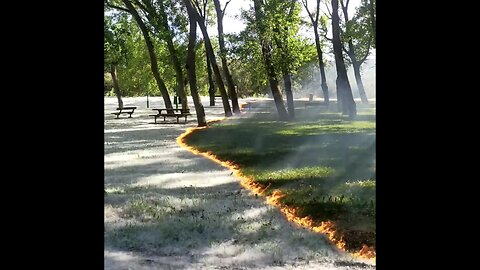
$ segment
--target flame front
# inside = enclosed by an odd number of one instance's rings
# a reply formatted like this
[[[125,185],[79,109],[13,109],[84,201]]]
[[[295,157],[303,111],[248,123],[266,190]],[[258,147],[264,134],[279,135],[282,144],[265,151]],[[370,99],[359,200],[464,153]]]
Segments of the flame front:
[[[266,197],[266,202],[271,205],[276,206],[286,216],[287,220],[291,221],[297,224],[310,229],[315,232],[321,233],[327,236],[329,240],[335,244],[341,250],[345,251],[345,241],[337,234],[335,223],[332,221],[321,222],[319,226],[315,226],[313,220],[310,216],[302,217],[298,216],[298,210],[292,207],[286,206],[279,201],[286,195],[276,188],[268,197],[263,193],[268,187],[255,182],[253,178],[243,175],[237,165],[230,161],[222,161],[217,156],[210,152],[201,152],[185,143],[185,138],[195,131],[207,128],[208,127],[191,127],[178,137],[176,141],[182,147],[196,155],[201,155],[231,170],[236,177],[240,179],[241,185],[255,194]],[[353,256],[366,259],[372,259],[374,262],[376,258],[376,253],[374,249],[364,244],[361,250],[352,254]],[[208,121],[209,124],[223,120],[225,117],[213,119]],[[242,103],[241,108],[242,108],[246,105]]]

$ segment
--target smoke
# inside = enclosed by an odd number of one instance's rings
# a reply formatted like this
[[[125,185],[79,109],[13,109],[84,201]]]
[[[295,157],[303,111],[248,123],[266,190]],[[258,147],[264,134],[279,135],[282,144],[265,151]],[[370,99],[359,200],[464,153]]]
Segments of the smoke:
[[[309,94],[313,94],[315,98],[323,98],[323,93],[321,87],[321,79],[319,67],[317,62],[311,62],[310,64],[300,68],[298,74],[293,76],[293,89],[295,98],[307,98]],[[361,67],[361,76],[367,97],[374,100],[376,97],[375,70],[376,72],[375,63],[375,56],[372,56],[364,62],[364,63]],[[334,61],[328,61],[325,70],[326,79],[330,97],[336,99],[336,79],[337,75]],[[353,67],[349,66],[347,72],[352,92],[354,98],[360,98],[354,74]]]

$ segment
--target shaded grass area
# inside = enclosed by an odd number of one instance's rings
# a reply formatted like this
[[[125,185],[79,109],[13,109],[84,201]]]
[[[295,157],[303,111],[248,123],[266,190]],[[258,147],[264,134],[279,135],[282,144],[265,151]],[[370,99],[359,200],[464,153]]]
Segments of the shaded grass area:
[[[317,222],[332,220],[337,224],[337,229],[344,237],[347,250],[358,250],[364,244],[375,247],[375,216],[376,212],[375,179],[375,110],[371,108],[359,109],[359,115],[354,122],[338,114],[318,111],[311,112],[304,110],[297,113],[297,120],[288,122],[277,121],[273,115],[267,113],[259,114],[249,118],[231,119],[217,123],[210,128],[197,131],[185,139],[187,143],[201,151],[210,151],[221,159],[232,161],[239,166],[244,175],[253,177],[254,181],[266,187],[266,195],[271,194],[277,188],[287,195],[281,199],[282,204],[299,209],[300,216],[310,216]]]
[[[115,224],[107,224],[105,239],[106,246],[120,247],[124,249],[149,255],[166,257],[177,256],[188,256],[191,264],[203,260],[205,251],[225,265],[228,257],[236,257],[234,263],[252,267],[266,263],[270,265],[283,265],[292,260],[308,261],[320,257],[331,257],[336,251],[329,246],[319,249],[324,241],[324,237],[306,230],[297,230],[291,234],[290,224],[283,222],[274,222],[281,217],[277,209],[259,204],[255,198],[242,196],[238,183],[231,182],[226,184],[204,187],[186,187],[167,189],[156,186],[133,187],[127,186],[111,189],[106,199],[110,205],[116,205],[117,197],[128,196],[128,200],[122,203],[126,207],[119,213],[127,223],[114,229]],[[303,249],[292,252],[291,246],[299,246],[300,242]],[[191,267],[174,267],[171,269],[191,269]],[[262,253],[257,257],[250,257],[256,252]],[[224,269],[234,269],[224,265]],[[228,247],[233,243],[236,247]]]

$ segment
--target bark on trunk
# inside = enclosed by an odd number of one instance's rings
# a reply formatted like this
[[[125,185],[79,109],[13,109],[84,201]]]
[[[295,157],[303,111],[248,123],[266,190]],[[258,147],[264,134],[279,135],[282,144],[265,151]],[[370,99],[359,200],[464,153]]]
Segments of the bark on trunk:
[[[193,16],[199,25],[203,35],[207,54],[211,62],[215,77],[215,79],[221,95],[225,114],[226,117],[232,116],[232,111],[229,102],[228,97],[220,72],[212,46],[208,35],[204,20],[203,19],[194,8],[189,0],[183,0],[187,8],[187,13],[188,11],[189,16]]]
[[[118,102],[118,106],[119,108],[123,108],[123,104],[122,97],[118,82],[116,74],[116,65],[112,64],[111,66],[110,73],[112,77],[112,80],[115,94],[116,94]]]
[[[290,120],[295,118],[295,110],[294,106],[293,93],[291,87],[291,75],[288,73],[283,73],[285,74],[283,77],[285,87],[285,91],[287,99],[287,107]]]
[[[232,102],[232,109],[235,114],[240,114],[240,108],[238,103],[238,99],[234,84],[233,79],[229,70],[226,57],[226,52],[224,40],[223,27],[223,18],[224,14],[220,6],[219,0],[214,0],[215,10],[216,8],[217,20],[218,36],[219,42],[221,62],[222,62],[222,67],[227,84],[229,95]]]
[[[340,19],[338,13],[338,0],[332,0],[332,22],[333,44],[337,74],[336,84],[337,88],[337,100],[339,96],[341,100],[342,112],[344,114],[348,114],[351,119],[356,118],[356,105],[353,99],[351,88],[348,78],[342,52],[342,45],[340,37]]]
[[[150,59],[152,73],[157,83],[159,89],[163,98],[166,108],[173,109],[169,94],[164,82],[161,78],[158,68],[157,58],[155,53],[153,44],[150,37],[148,30],[138,13],[133,6],[128,0],[122,0],[122,1],[128,9],[137,23],[142,32],[146,44]]]
[[[197,117],[198,127],[208,126],[207,125],[204,108],[201,102],[201,100],[197,90],[196,78],[195,55],[196,32],[197,24],[194,17],[189,17],[190,28],[189,37],[188,49],[187,54],[187,62],[186,66],[187,74],[190,86],[191,93],[194,104]]]
[[[365,104],[369,104],[368,99],[365,92],[363,82],[361,76],[360,69],[360,65],[356,60],[356,63],[351,65],[353,65],[353,66],[356,82],[361,99],[362,103]]]
[[[324,101],[328,106],[329,102],[329,92],[327,82],[326,84],[325,66],[323,62],[323,53],[321,49],[319,35],[317,27],[317,25],[314,25],[314,31],[316,48],[318,57],[320,73],[321,77],[321,86],[324,98]]]
[[[264,33],[264,27],[262,19],[263,19],[262,5],[260,0],[254,0],[255,17],[258,29],[259,29],[259,36],[261,44],[263,57],[264,59],[267,75],[274,100],[280,120],[288,120],[288,114],[283,102],[283,98],[279,88],[274,67],[272,61],[271,57],[271,53],[269,43],[265,40]]]
[[[210,61],[207,54],[206,53],[206,58],[207,70],[209,87],[208,91],[210,99],[210,106],[215,106],[215,86],[214,81],[212,75],[212,71]]]

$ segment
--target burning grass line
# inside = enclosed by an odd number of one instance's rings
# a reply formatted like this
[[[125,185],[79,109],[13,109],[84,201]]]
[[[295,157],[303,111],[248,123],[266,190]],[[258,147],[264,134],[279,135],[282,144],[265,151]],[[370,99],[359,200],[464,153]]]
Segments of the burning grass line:
[[[271,185],[265,186],[254,181],[253,177],[244,176],[241,172],[239,166],[230,161],[223,161],[210,151],[202,152],[186,143],[185,139],[195,131],[207,128],[208,127],[193,127],[189,128],[176,139],[176,143],[193,154],[203,156],[229,169],[233,172],[233,175],[240,179],[240,184],[245,188],[249,190],[254,194],[260,196],[265,196],[266,202],[280,209],[287,219],[288,220],[313,231],[326,235],[331,242],[338,248],[343,251],[345,251],[346,242],[338,234],[335,223],[329,220],[323,221],[317,226],[314,225],[314,221],[310,216],[302,217],[298,216],[298,209],[291,207],[289,207],[281,203],[280,199],[286,195],[276,188],[269,196],[265,195],[265,191]],[[363,245],[362,249],[356,252],[350,253],[352,256],[364,259],[370,259],[375,263],[376,257],[376,253],[374,249],[365,245]],[[226,119],[224,117],[213,119],[208,121],[208,124]],[[242,110],[245,106],[241,106]]]

